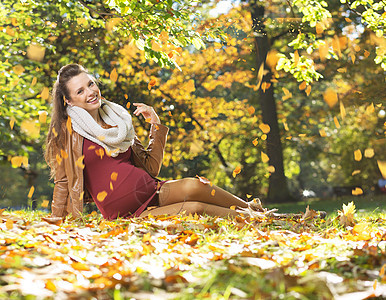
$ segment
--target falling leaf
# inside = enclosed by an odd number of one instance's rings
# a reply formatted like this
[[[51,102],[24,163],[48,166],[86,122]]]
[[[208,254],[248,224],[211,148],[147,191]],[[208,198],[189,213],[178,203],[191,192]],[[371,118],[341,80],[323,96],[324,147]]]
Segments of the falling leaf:
[[[329,88],[324,92],[323,97],[325,101],[329,106],[331,108],[336,104],[338,100],[338,96],[335,90],[331,88]]]
[[[48,113],[45,111],[39,111],[39,122],[42,123],[46,123],[46,121]]]
[[[363,194],[363,190],[361,188],[357,187],[356,188],[352,190],[352,195],[356,195],[355,196]]]
[[[339,68],[336,70],[340,73],[346,73],[347,72],[347,68],[345,67],[343,68]]]
[[[275,171],[275,167],[271,165],[267,167],[267,171],[271,173],[274,173]]]
[[[96,148],[95,145],[90,145],[88,148],[88,150],[92,150]]]
[[[322,23],[318,22],[315,27],[316,27],[316,33],[318,34],[322,34],[324,31],[324,27]]]
[[[71,264],[71,265],[74,270],[81,271],[88,271],[90,270],[89,266],[83,263],[79,262],[75,262]]]
[[[200,181],[201,183],[205,184],[209,184],[211,186],[213,185],[210,180],[202,176],[200,176],[196,175],[196,176]]]
[[[152,40],[151,43],[151,47],[153,51],[157,51],[157,52],[161,50],[161,46],[154,40]]]
[[[309,96],[311,92],[311,85],[308,85],[305,91],[307,96]]]
[[[380,171],[384,179],[386,179],[386,161],[383,161],[377,160],[377,163]]]
[[[321,61],[324,61],[325,60],[328,53],[328,51],[329,47],[327,43],[326,42],[324,43],[319,45],[318,52],[319,50],[319,54]]]
[[[99,148],[95,150],[96,155],[100,157],[102,160],[105,153],[104,149],[103,148]]]
[[[103,202],[106,196],[107,196],[107,192],[106,191],[101,191],[103,192],[99,192],[97,195],[97,199],[99,202]]]
[[[327,135],[324,129],[319,129],[319,133],[321,137],[326,137]]]
[[[82,155],[82,156],[78,158],[76,162],[76,166],[82,169],[84,169],[85,166],[82,161],[83,161],[84,157],[84,155]]]
[[[340,127],[339,121],[338,120],[336,116],[334,116],[334,122],[337,129],[341,128]]]
[[[110,190],[114,191],[113,190],[113,185],[111,181],[110,183]]]
[[[41,207],[46,208],[47,208],[49,204],[49,200],[43,200],[42,205],[41,203]]]
[[[346,115],[345,107],[344,106],[342,101],[340,101],[340,114],[343,121]]]
[[[24,133],[33,138],[35,138],[39,137],[40,133],[40,124],[35,121],[36,120],[30,119],[26,119],[24,120],[23,120],[20,126],[21,129]]]
[[[131,103],[129,102],[127,102],[126,106],[128,110],[130,107]]]
[[[66,122],[66,127],[70,135],[72,134],[72,127],[71,118],[69,115]]]
[[[259,127],[262,131],[264,133],[269,133],[270,131],[270,126],[267,124],[263,123],[259,125]]]
[[[261,137],[261,140],[266,140],[267,139],[267,135],[265,134],[264,133]]]
[[[252,197],[252,195],[250,194],[246,194],[247,199],[248,198]]]
[[[48,87],[44,87],[42,90],[41,94],[40,95],[42,100],[47,100],[49,97],[49,89]]]
[[[307,86],[307,85],[306,81],[303,81],[299,86],[299,90],[304,90]]]
[[[31,43],[27,48],[27,57],[31,60],[35,61],[40,62],[44,59],[45,53],[45,47],[43,47],[40,45],[35,43]]]
[[[56,155],[56,160],[59,166],[61,165],[62,159],[57,153]]]
[[[11,131],[13,128],[16,120],[15,119],[15,118],[12,117],[10,121],[10,125]]]
[[[152,78],[148,84],[148,89],[150,90],[154,85],[155,87],[156,81],[157,80],[153,78],[153,80]]]
[[[258,142],[258,138],[255,138],[252,142],[254,146],[257,146]]]
[[[261,63],[257,76],[257,81],[256,88],[259,89],[260,85],[261,85],[264,73],[264,63]]]
[[[234,178],[237,177],[235,176],[241,172],[241,168],[242,167],[238,166],[233,170],[232,176],[233,175]]]
[[[372,158],[374,155],[374,149],[370,148],[367,148],[366,150],[365,148],[364,155],[366,158]]]
[[[25,70],[23,66],[19,64],[15,66],[14,65],[13,70],[15,74],[20,76]]]
[[[364,54],[365,58],[367,58],[370,54],[370,52],[366,50],[365,49]]]
[[[261,151],[261,158],[263,163],[265,163],[269,161],[269,159],[268,155]]]
[[[354,151],[354,158],[356,161],[360,161],[362,158],[362,154],[360,149],[358,149]]]
[[[284,101],[292,97],[292,93],[290,92],[289,91],[289,90],[283,87],[282,89],[285,95],[282,97],[283,102]]]
[[[58,134],[55,128],[52,128],[52,131],[55,137],[59,136],[58,135]]]
[[[270,50],[267,54],[266,60],[266,64],[271,70],[275,70],[277,63],[279,59],[279,58],[277,54],[279,53],[275,50]]]
[[[60,153],[61,151],[61,157],[64,159],[68,158],[68,154],[65,150],[61,149]]]
[[[231,211],[232,210],[235,210],[237,208],[235,207],[237,206],[234,205],[230,206]]]
[[[285,130],[288,131],[289,131],[289,129],[288,125],[286,121],[283,121],[283,125]]]
[[[347,17],[346,16],[345,21],[349,23],[353,21],[349,18]]]
[[[376,290],[377,286],[377,279],[375,279],[373,283],[373,289]]]
[[[351,175],[353,176],[358,174],[361,173],[361,170],[354,170]]]
[[[211,194],[213,196],[215,196],[215,191],[216,190],[212,189]]]
[[[352,63],[355,63],[355,58],[356,60],[355,55],[356,54],[351,53],[350,56]]]
[[[116,172],[112,172],[111,175],[111,179],[112,181],[116,181],[117,179],[118,173]]]
[[[251,116],[255,111],[255,108],[253,106],[249,106],[251,107],[248,107],[248,112]]]
[[[118,78],[118,74],[116,68],[114,68],[110,74],[110,79],[111,81],[116,82]]]
[[[31,187],[28,194],[28,198],[32,198],[33,192],[34,194],[34,188],[35,190],[34,186],[31,186]]]
[[[261,84],[261,88],[265,94],[265,91],[269,89],[271,85],[272,84],[268,82],[264,82]]]

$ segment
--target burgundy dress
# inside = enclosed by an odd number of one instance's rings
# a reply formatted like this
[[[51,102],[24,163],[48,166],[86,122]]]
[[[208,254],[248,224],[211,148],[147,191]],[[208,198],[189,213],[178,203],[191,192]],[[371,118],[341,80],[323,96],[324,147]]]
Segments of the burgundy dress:
[[[138,216],[144,211],[149,204],[156,204],[156,195],[159,190],[165,181],[162,181],[152,177],[145,171],[134,166],[130,159],[132,150],[130,146],[126,153],[121,153],[115,157],[107,156],[103,147],[85,138],[84,137],[83,150],[85,168],[84,169],[85,185],[104,218],[111,220],[120,217],[124,218]]]

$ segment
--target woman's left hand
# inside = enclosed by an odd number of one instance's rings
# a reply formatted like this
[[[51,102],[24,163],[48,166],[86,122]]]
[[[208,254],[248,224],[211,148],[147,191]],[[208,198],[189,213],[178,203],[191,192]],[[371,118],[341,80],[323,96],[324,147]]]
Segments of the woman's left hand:
[[[160,124],[160,120],[153,107],[147,105],[143,103],[133,103],[134,106],[136,106],[136,110],[132,113],[137,116],[139,116],[140,114],[144,115],[142,116],[151,123],[156,123]]]

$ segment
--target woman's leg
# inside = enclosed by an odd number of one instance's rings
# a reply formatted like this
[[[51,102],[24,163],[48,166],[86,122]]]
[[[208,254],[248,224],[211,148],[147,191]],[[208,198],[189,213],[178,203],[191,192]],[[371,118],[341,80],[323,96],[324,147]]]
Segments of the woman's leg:
[[[159,207],[149,210],[145,210],[139,217],[144,217],[150,214],[154,216],[161,215],[177,215],[181,213],[190,214],[194,214],[196,213],[200,215],[206,214],[212,216],[226,217],[231,216],[235,216],[239,214],[234,210],[216,205],[208,204],[201,202],[193,201],[188,202],[181,202]]]
[[[189,201],[193,201],[200,202],[229,209],[232,206],[237,206],[245,208],[248,207],[247,202],[236,196],[214,185],[206,184],[202,183],[198,178],[185,178],[183,179],[169,181],[163,184],[159,194],[159,206],[164,206]]]

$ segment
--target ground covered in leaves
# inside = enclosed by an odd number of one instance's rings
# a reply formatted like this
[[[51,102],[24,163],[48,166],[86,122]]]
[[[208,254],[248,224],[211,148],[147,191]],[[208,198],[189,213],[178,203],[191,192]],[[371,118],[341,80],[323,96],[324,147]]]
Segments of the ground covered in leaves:
[[[145,219],[119,220],[112,222],[104,220],[95,212],[84,217],[81,221],[50,224],[41,219],[44,213],[23,211],[0,211],[0,299],[209,299],[358,299],[386,297],[386,214],[382,212],[362,215],[353,215],[351,226],[341,216],[348,211],[343,211],[339,214],[328,215],[325,220],[314,218],[281,219],[271,216],[242,216],[232,219],[195,216],[165,217],[149,217]]]

